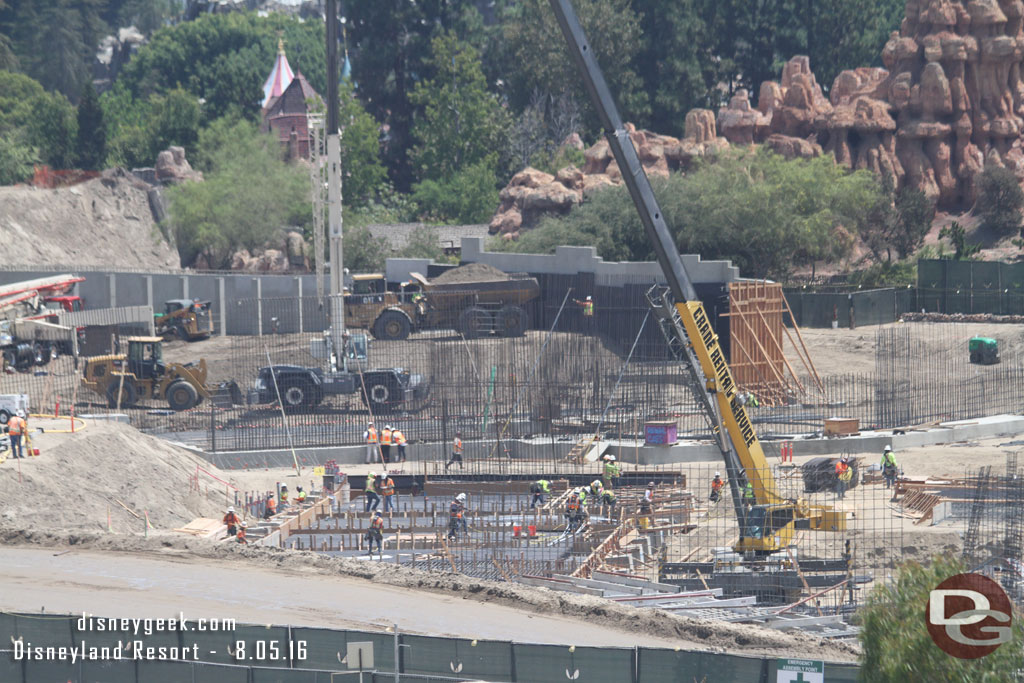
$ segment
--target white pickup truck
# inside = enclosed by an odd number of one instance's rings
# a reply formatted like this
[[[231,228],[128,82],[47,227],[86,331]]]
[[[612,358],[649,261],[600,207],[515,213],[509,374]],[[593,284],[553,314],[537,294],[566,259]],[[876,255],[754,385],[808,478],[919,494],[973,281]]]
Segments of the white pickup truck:
[[[21,410],[26,417],[29,413],[29,396],[25,394],[8,394],[4,395],[0,395],[0,425],[6,425],[10,417]]]

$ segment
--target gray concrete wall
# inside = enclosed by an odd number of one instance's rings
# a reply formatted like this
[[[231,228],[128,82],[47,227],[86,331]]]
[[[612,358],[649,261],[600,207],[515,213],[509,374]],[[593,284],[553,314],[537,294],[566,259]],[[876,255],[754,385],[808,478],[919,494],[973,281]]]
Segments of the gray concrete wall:
[[[847,452],[855,455],[880,456],[885,445],[891,445],[897,452],[906,448],[1024,434],[1024,415],[1001,415],[974,420],[946,423],[936,428],[894,435],[891,431],[879,432],[865,432],[860,435],[842,438],[793,440],[793,452],[798,456],[839,455]],[[626,464],[661,465],[676,463],[717,462],[721,459],[720,451],[710,443],[683,442],[670,446],[637,446],[631,442],[624,443],[610,442],[606,450]],[[197,452],[216,466],[226,469],[249,467],[292,467],[293,457],[291,450],[282,450],[209,453]],[[573,444],[569,441],[553,441],[547,437],[526,441],[511,440],[503,443],[514,457],[556,461],[566,457]],[[366,448],[362,445],[324,448],[296,448],[296,456],[302,466],[322,465],[328,460],[334,460],[340,465],[363,464]],[[408,453],[410,462],[438,461],[449,457],[444,443],[410,444]],[[475,453],[484,453],[493,446],[493,442],[467,442],[465,460],[471,461]]]

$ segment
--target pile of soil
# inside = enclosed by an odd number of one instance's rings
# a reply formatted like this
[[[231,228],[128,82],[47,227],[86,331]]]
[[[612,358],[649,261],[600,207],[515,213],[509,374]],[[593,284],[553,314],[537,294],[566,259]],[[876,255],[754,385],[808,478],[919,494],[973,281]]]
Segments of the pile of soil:
[[[31,437],[42,455],[21,460],[7,459],[0,467],[0,526],[17,529],[48,530],[107,530],[109,510],[111,528],[116,532],[142,532],[145,523],[123,508],[120,501],[139,515],[146,513],[155,529],[177,529],[197,517],[221,518],[227,498],[224,489],[215,484],[213,490],[190,491],[189,476],[194,475],[197,464],[223,479],[218,470],[185,449],[139,432],[130,426],[115,422],[95,421],[88,424],[85,430],[74,434],[36,433]],[[32,419],[29,427],[38,427],[40,421]]]
[[[453,284],[488,281],[502,281],[511,279],[506,273],[494,267],[484,263],[472,263],[447,271],[431,281],[435,284]]]
[[[18,266],[37,265],[65,265],[154,270],[179,269],[180,261],[177,251],[163,236],[154,219],[148,196],[150,186],[121,169],[111,169],[98,178],[73,186],[55,189],[42,189],[24,185],[0,187],[0,243],[17,245],[15,262]]]

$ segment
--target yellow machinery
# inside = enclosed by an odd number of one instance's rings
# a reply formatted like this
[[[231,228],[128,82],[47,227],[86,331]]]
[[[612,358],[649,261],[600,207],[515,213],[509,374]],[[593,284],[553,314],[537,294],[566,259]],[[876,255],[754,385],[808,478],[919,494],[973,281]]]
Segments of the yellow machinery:
[[[739,397],[724,354],[680,257],[639,159],[569,0],[549,0],[605,132],[609,144],[654,250],[668,285],[651,287],[647,297],[672,354],[688,375],[688,385],[708,418],[723,456],[740,531],[734,550],[747,556],[769,554],[786,549],[792,543],[797,527],[820,530],[839,531],[845,528],[845,515],[825,506],[811,506],[803,499],[787,499],[782,497],[751,422]],[[755,499],[751,506],[742,499],[742,492],[748,482],[752,485]]]
[[[162,339],[158,337],[129,337],[127,341],[129,353],[99,356],[86,359],[83,368],[82,386],[104,397],[110,407],[131,407],[141,400],[165,400],[172,410],[181,411],[194,407],[206,399],[222,396],[234,403],[242,403],[240,392],[235,382],[227,382],[213,389],[206,385],[207,369],[204,358],[194,364],[164,363],[162,355]]]

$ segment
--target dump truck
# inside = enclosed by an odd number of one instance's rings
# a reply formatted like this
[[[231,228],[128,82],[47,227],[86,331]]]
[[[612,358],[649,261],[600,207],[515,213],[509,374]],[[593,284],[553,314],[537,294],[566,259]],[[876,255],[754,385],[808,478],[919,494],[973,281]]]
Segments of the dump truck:
[[[464,273],[465,277],[444,275],[432,282],[419,273],[411,273],[412,282],[402,283],[398,292],[388,291],[382,274],[357,275],[353,277],[350,292],[345,295],[346,327],[368,329],[379,340],[405,340],[412,332],[431,329],[453,329],[470,340],[492,333],[503,337],[522,336],[529,324],[529,316],[526,306],[541,294],[537,279],[526,275],[506,275],[495,269],[486,269],[473,264],[451,271]]]
[[[5,366],[24,371],[36,366],[44,366],[61,353],[71,353],[74,345],[74,335],[82,331],[58,325],[58,311],[81,311],[83,301],[77,296],[68,294],[83,278],[68,274],[54,276],[7,284],[0,286],[0,351]]]
[[[155,333],[168,340],[175,339],[181,339],[187,341],[196,341],[209,338],[213,332],[213,321],[211,313],[211,302],[197,299],[175,299],[164,302],[164,313],[159,313],[154,316]]]
[[[383,368],[369,369],[367,361],[368,342],[366,335],[346,333],[341,359],[335,355],[328,335],[312,343],[311,354],[315,357],[329,360],[333,370],[284,364],[266,366],[259,369],[256,382],[248,403],[272,404],[277,402],[288,412],[308,412],[316,409],[327,396],[358,394],[372,414],[391,413],[404,408],[409,408],[428,397],[430,385],[423,376],[402,368]]]
[[[127,354],[118,353],[88,358],[84,362],[81,386],[105,398],[109,407],[129,408],[144,400],[166,401],[169,408],[175,411],[183,411],[198,405],[205,399],[214,399],[218,405],[242,404],[241,392],[235,382],[225,382],[213,387],[207,385],[207,368],[205,358],[189,364],[165,363],[162,359],[162,337],[127,337]]]

